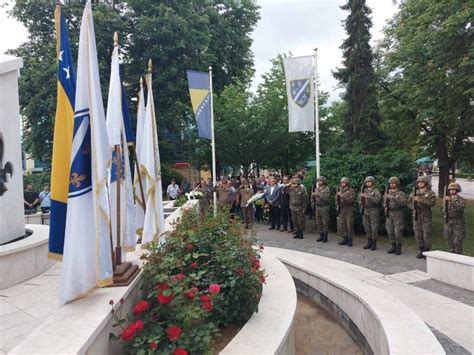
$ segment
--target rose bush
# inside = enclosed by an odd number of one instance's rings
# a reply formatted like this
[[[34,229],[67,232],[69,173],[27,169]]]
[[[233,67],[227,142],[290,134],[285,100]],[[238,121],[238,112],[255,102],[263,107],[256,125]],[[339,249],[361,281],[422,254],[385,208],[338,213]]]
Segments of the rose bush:
[[[242,326],[258,308],[258,303],[265,278],[265,272],[260,267],[260,256],[263,246],[255,247],[252,240],[242,234],[237,225],[230,223],[229,213],[219,213],[215,216],[209,215],[201,217],[196,208],[184,210],[182,215],[163,244],[153,243],[148,246],[142,280],[143,299],[134,306],[130,315],[125,319],[119,319],[117,325],[122,327],[122,333],[115,339],[122,339],[124,351],[131,354],[203,354],[211,352],[213,337],[217,334],[219,329],[231,324]]]

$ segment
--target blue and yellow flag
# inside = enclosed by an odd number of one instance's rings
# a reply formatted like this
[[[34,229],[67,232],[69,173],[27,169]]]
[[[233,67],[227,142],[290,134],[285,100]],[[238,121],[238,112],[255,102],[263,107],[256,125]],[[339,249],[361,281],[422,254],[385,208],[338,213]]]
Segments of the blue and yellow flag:
[[[200,137],[212,139],[211,126],[211,113],[210,98],[209,77],[209,73],[188,70],[187,75],[189,86],[189,90],[194,113],[197,121],[198,131],[199,138]]]
[[[51,178],[51,210],[49,244],[49,258],[56,260],[62,260],[65,232],[69,184],[74,117],[76,82],[72,57],[69,42],[65,18],[61,6],[57,6],[55,12],[55,18],[57,38],[57,60],[58,66],[57,79],[57,104],[55,120],[52,161]]]

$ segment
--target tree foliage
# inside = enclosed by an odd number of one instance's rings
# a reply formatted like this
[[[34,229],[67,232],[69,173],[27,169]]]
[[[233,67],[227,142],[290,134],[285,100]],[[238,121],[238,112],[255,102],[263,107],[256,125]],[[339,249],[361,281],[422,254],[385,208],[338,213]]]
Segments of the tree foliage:
[[[104,103],[106,101],[110,67],[110,58],[113,47],[112,35],[116,30],[119,34],[124,72],[129,95],[138,92],[139,76],[146,73],[149,57],[153,62],[153,68],[156,78],[153,82],[162,159],[166,162],[179,159],[177,145],[181,146],[181,132],[193,126],[186,74],[187,69],[207,71],[209,64],[213,66],[215,92],[219,92],[237,78],[246,81],[253,75],[253,66],[250,34],[258,19],[258,6],[251,0],[238,1],[234,0],[190,0],[185,3],[166,0],[157,1],[131,0],[127,1],[114,1],[112,5],[98,3],[93,5],[95,30]],[[51,156],[51,147],[56,99],[54,3],[17,2],[10,14],[25,25],[29,32],[29,40],[11,53],[23,57],[25,63],[20,82],[20,99],[21,111],[25,121],[24,141],[26,150],[35,158],[48,162]],[[77,45],[83,4],[71,1],[64,5],[70,35],[73,57],[77,57]],[[185,146],[187,150],[192,151],[192,146]]]
[[[468,152],[473,143],[468,138],[474,136],[474,107],[472,103],[474,92],[474,57],[474,34],[472,28],[472,20],[474,13],[473,5],[461,0],[448,1],[409,0],[401,2],[399,13],[390,21],[382,47],[383,52],[382,69],[385,73],[385,78],[382,83],[382,107],[391,128],[395,133],[395,137],[408,135],[414,145],[420,147],[422,152],[436,156],[440,170],[439,194],[443,194],[444,187],[448,180],[449,169],[453,169],[457,160]]]
[[[379,112],[376,94],[376,80],[373,67],[373,53],[369,43],[371,35],[369,31],[372,26],[370,15],[371,11],[367,6],[365,0],[350,0],[340,8],[350,12],[344,23],[348,36],[340,47],[343,51],[343,67],[336,70],[333,74],[340,82],[345,91],[342,97],[347,103],[347,110],[344,118],[343,125],[348,145],[359,142],[366,152],[373,153],[383,146],[382,135],[380,128],[381,117]]]

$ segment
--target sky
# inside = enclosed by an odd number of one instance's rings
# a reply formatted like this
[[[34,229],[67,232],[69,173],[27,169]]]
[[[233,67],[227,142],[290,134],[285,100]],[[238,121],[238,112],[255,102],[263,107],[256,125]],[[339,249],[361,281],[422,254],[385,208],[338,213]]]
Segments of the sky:
[[[252,35],[253,40],[252,49],[254,56],[256,73],[250,89],[255,92],[261,80],[261,76],[271,68],[270,60],[279,54],[291,52],[295,56],[312,55],[316,46],[318,50],[318,70],[320,89],[330,93],[329,102],[338,100],[341,90],[337,88],[337,82],[330,72],[341,65],[342,56],[340,46],[346,36],[342,22],[348,14],[339,8],[344,4],[346,0],[257,0],[260,10],[260,19]],[[9,0],[7,5],[0,8],[0,56],[8,49],[14,48],[27,40],[27,30],[19,23],[7,16],[6,11],[12,6],[13,1]],[[371,31],[372,35],[372,44],[382,38],[382,30],[387,21],[395,14],[397,7],[392,0],[367,0],[367,4],[372,10],[373,27]],[[0,6],[6,1],[0,0]]]

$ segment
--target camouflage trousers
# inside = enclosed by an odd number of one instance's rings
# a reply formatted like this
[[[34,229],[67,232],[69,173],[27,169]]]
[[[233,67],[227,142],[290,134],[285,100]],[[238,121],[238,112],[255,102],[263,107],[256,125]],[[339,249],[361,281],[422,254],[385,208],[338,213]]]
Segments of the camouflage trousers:
[[[248,225],[253,223],[253,207],[249,206],[250,207],[241,207],[245,224]]]
[[[389,215],[386,219],[386,228],[390,242],[392,243],[401,244],[402,242],[402,232],[404,227],[403,214],[403,210],[397,211],[389,211]]]
[[[317,229],[318,232],[327,234],[329,229],[329,219],[330,221],[329,207],[320,207],[316,207],[315,217]]]
[[[337,231],[339,236],[344,237],[353,237],[354,235],[354,210],[351,206],[350,208],[341,208],[340,214],[339,215],[337,219]]]
[[[198,203],[199,205],[199,212],[201,216],[204,216],[206,213],[209,207],[209,203],[207,199],[208,198],[201,198]]]
[[[379,211],[378,209],[370,210],[366,209],[363,216],[363,224],[366,235],[368,239],[370,239],[377,240],[378,236],[379,220]]]
[[[464,219],[458,220],[450,221],[444,224],[444,235],[447,240],[450,251],[454,253],[462,254],[463,246],[463,242],[466,233]]]
[[[294,210],[292,209],[291,211],[294,224],[294,227],[296,231],[304,231],[305,229],[305,219],[304,210]]]
[[[413,220],[413,226],[415,237],[419,247],[431,248],[432,226],[432,220],[428,218],[423,218],[422,216],[418,216],[418,221]]]

